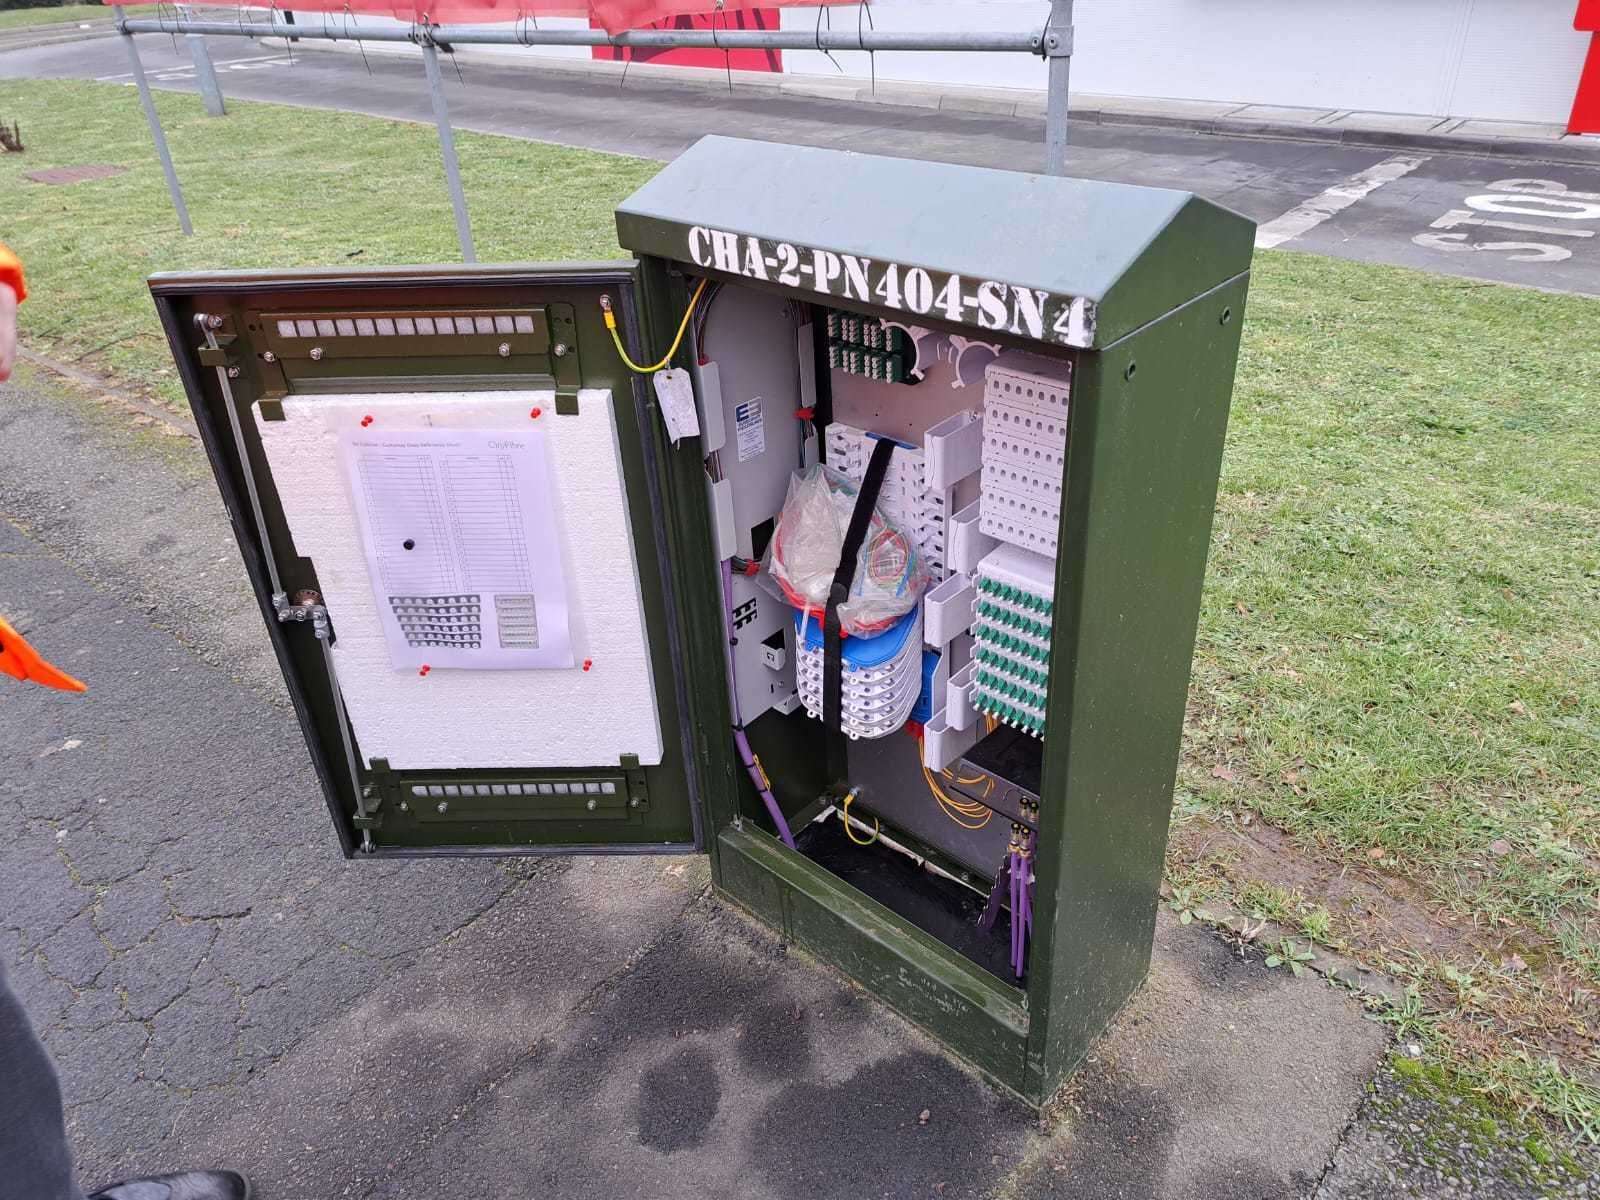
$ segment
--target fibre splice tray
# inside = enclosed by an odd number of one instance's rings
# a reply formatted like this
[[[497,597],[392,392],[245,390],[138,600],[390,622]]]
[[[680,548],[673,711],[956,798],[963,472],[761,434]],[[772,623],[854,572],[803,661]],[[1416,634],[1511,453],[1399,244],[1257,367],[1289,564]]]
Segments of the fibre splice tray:
[[[450,853],[707,853],[721,893],[863,985],[1000,1085],[1035,1105],[1046,1102],[1147,972],[1204,568],[1251,262],[1253,224],[1187,193],[708,137],[618,207],[617,231],[635,262],[158,275],[152,289],[345,854],[363,857]],[[929,584],[888,638],[850,650],[837,710],[825,692],[829,649],[760,574],[793,473],[823,461],[861,486],[887,440],[878,509],[928,565]]]

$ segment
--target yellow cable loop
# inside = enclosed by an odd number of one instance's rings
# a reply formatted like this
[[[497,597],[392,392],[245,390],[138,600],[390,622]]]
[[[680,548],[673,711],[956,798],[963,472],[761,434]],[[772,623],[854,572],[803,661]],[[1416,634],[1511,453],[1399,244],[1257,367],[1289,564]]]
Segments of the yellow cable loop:
[[[945,791],[924,765],[925,780],[934,796],[947,811],[952,810],[974,819],[986,816],[989,811],[986,806],[972,801],[954,799]]]
[[[994,812],[985,806],[974,801],[958,801],[952,798],[941,788],[932,772],[924,763],[922,769],[925,782],[944,815],[953,822],[970,830],[978,830],[986,827]]]
[[[764,768],[757,754],[752,753],[752,762],[759,773],[762,783],[763,788],[768,791],[772,791],[771,786],[770,778]]]
[[[976,818],[984,815],[989,811],[987,807],[974,801],[954,798],[933,780],[937,795],[943,803],[969,817]]]
[[[881,831],[881,822],[874,816],[874,828],[872,836],[864,840],[856,836],[852,828],[849,813],[849,807],[857,795],[857,789],[851,789],[844,798],[842,809],[842,821],[846,832],[851,841],[859,845],[868,846],[876,842]]]
[[[967,786],[985,782],[989,777],[982,774],[969,778],[955,775],[947,768],[941,771],[943,777],[955,783]]]
[[[650,366],[641,366],[633,362],[624,348],[617,330],[616,318],[607,297],[602,297],[601,305],[604,321],[622,362],[635,373],[646,374],[657,372],[666,367],[677,352],[689,324],[696,305],[708,282],[708,278],[702,278],[685,311],[670,348],[658,362]]]
[[[987,825],[992,816],[992,811],[979,805],[976,812],[953,801],[939,789],[930,772],[924,767],[924,776],[930,790],[944,815],[955,824],[970,830],[980,830]]]

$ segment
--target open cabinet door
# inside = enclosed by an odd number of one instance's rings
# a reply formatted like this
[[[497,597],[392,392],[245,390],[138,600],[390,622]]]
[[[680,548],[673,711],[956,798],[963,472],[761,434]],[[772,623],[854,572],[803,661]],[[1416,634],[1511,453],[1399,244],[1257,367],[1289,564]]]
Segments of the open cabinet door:
[[[634,356],[640,354],[632,265],[414,268],[157,276],[150,284],[346,854],[493,851],[506,853],[694,850],[703,844],[688,733],[691,725],[667,552],[658,424],[647,419],[650,395],[621,363],[602,320],[601,297],[610,299]]]

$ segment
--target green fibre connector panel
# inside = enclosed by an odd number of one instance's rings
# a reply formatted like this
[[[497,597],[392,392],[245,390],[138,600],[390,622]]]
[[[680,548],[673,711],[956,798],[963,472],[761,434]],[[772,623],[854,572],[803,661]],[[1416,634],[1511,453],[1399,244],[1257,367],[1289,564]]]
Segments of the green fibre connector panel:
[[[911,370],[915,363],[916,349],[902,328],[884,324],[881,320],[830,310],[826,315],[827,355],[829,368],[887,383],[915,383]]]
[[[1043,737],[1047,699],[1049,662],[1054,612],[1054,559],[1003,543],[978,563],[973,617],[974,659],[977,665],[973,701],[978,710],[1037,737]]]

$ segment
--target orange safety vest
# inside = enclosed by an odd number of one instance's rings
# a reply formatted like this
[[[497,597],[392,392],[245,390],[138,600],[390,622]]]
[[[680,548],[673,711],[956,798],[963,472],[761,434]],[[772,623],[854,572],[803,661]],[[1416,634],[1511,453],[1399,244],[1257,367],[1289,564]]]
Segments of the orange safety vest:
[[[66,691],[82,692],[87,690],[83,683],[48,663],[4,619],[0,617],[0,673]],[[27,295],[21,261],[4,244],[0,244],[0,283],[9,284],[14,290],[19,303]]]
[[[24,300],[27,294],[21,260],[1,242],[0,244],[0,283],[8,284],[15,290],[17,302]]]

